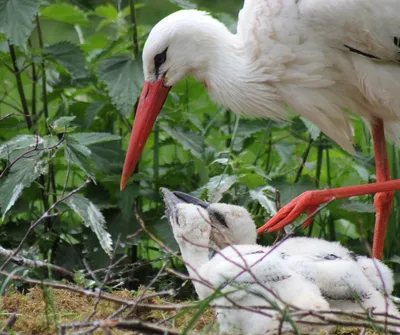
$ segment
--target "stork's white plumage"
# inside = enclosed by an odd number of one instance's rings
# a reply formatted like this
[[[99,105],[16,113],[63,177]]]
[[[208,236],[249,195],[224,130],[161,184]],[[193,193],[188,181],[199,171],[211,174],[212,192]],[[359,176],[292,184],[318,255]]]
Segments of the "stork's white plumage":
[[[393,290],[393,275],[390,269],[378,260],[354,255],[340,244],[312,238],[290,238],[273,247],[264,247],[256,244],[256,227],[250,215],[245,208],[224,204],[210,204],[180,192],[172,193],[164,189],[164,197],[169,210],[167,214],[175,236],[199,297],[204,298],[212,294],[215,288],[223,285],[224,291],[241,288],[243,289],[229,295],[231,300],[220,299],[217,303],[231,306],[233,302],[243,306],[271,306],[270,299],[276,300],[264,286],[274,291],[285,303],[302,308],[318,309],[330,307],[348,311],[361,311],[373,308],[375,313],[388,313],[392,315],[400,316],[394,304],[386,298]],[[220,326],[228,332],[238,326],[244,333],[255,334],[263,333],[268,329],[274,329],[278,326],[275,321],[252,312],[226,310],[222,308],[218,310]],[[210,261],[208,257],[208,247],[212,242],[221,249]],[[207,286],[204,282],[212,284]]]
[[[164,197],[167,207],[167,214],[176,240],[179,245],[183,259],[199,298],[204,299],[211,296],[220,290],[223,295],[216,295],[211,302],[216,308],[220,334],[226,335],[245,334],[253,335],[272,334],[293,334],[293,328],[289,322],[284,322],[281,326],[282,312],[286,305],[308,310],[328,309],[329,305],[315,284],[287,266],[278,253],[272,253],[265,258],[265,254],[268,250],[256,245],[242,245],[230,246],[222,250],[210,260],[209,255],[209,246],[212,234],[218,234],[216,231],[212,232],[212,227],[209,223],[218,215],[220,219],[246,222],[248,214],[239,207],[231,206],[230,211],[214,212],[190,203],[185,203],[163,188]],[[316,334],[317,327],[301,326],[303,334]],[[247,225],[252,231],[255,239],[256,235],[255,228]],[[260,305],[270,309],[259,309]],[[224,217],[225,212],[228,216]]]
[[[121,190],[125,186],[136,165],[152,127],[171,87],[184,77],[190,74],[203,83],[214,100],[235,112],[254,116],[278,119],[286,118],[292,109],[311,121],[346,150],[352,154],[352,130],[345,109],[362,117],[371,125],[374,141],[377,171],[377,182],[381,183],[390,179],[385,143],[384,127],[395,140],[399,140],[400,102],[400,55],[400,2],[396,0],[344,0],[330,1],[308,0],[246,0],[239,16],[237,34],[233,34],[221,23],[206,13],[194,10],[185,10],[174,13],[160,21],[151,31],[143,51],[143,63],[145,82],[138,108],[121,180]],[[354,188],[343,190],[333,189],[312,198],[308,194],[295,199],[260,230],[277,229],[288,223],[304,212],[312,213],[322,202],[354,195],[386,191],[377,196],[374,203],[377,210],[376,229],[373,252],[375,257],[382,257],[385,233],[393,195],[390,191],[400,188],[400,180],[372,187]]]

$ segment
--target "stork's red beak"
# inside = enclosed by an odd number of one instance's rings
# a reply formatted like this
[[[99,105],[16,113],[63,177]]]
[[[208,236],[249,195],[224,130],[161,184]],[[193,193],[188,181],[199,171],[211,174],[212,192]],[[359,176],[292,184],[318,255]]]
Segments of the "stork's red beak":
[[[163,85],[164,78],[162,77],[153,83],[146,81],[143,87],[138,106],[125,160],[120,185],[120,189],[123,190],[127,183],[135,168],[158,115],[165,101],[171,87],[167,87]]]

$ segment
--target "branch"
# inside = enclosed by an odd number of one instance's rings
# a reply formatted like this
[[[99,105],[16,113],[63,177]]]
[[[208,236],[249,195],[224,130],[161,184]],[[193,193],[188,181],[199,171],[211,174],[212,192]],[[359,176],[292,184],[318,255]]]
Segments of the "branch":
[[[5,249],[4,248],[0,246],[0,255],[7,257],[11,257],[11,261],[16,264],[21,266],[32,267],[30,268],[50,269],[63,275],[69,279],[73,279],[74,275],[73,273],[66,269],[62,267],[48,263],[36,260],[32,260],[21,256],[13,256],[13,251]]]
[[[50,214],[53,209],[55,208],[62,202],[73,195],[78,192],[88,184],[92,181],[89,177],[83,184],[65,196],[61,198],[50,207],[38,220],[31,224],[30,228],[28,230],[22,239],[20,243],[13,253],[6,260],[0,268],[0,271],[5,269],[5,268],[14,256],[15,257],[20,251],[25,241],[29,235],[44,219],[54,216]]]

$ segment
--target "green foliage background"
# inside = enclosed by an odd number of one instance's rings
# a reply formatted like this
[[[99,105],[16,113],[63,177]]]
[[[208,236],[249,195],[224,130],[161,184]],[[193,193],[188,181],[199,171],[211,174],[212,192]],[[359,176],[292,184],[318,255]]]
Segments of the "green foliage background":
[[[132,1],[81,0],[76,1],[0,0],[0,172],[0,203],[1,215],[0,244],[8,249],[16,248],[31,224],[64,195],[80,186],[89,176],[93,181],[79,193],[57,207],[56,216],[47,219],[33,231],[23,246],[23,252],[31,258],[46,259],[73,270],[84,269],[83,258],[93,269],[106,266],[112,249],[120,236],[117,248],[118,257],[126,255],[125,263],[144,261],[152,265],[145,270],[131,271],[124,278],[124,286],[137,286],[148,273],[161,266],[167,257],[142,234],[135,234],[139,228],[134,212],[135,207],[150,230],[155,233],[168,245],[176,248],[171,231],[163,215],[164,207],[159,191],[160,187],[191,192],[212,201],[222,201],[247,206],[259,225],[272,215],[277,201],[283,205],[305,190],[367,183],[375,180],[372,146],[368,128],[359,120],[353,120],[356,157],[351,157],[306,120],[295,116],[289,121],[252,120],[241,118],[212,103],[203,87],[190,78],[184,80],[172,90],[147,144],[137,172],[124,192],[119,192],[119,180],[142,81],[140,51],[152,26],[165,15],[181,8],[198,8],[210,11],[233,30],[242,1]],[[311,228],[297,233],[339,241],[357,252],[366,254],[365,241],[371,242],[374,220],[373,196],[363,196],[330,204],[320,212]],[[398,274],[400,261],[399,228],[400,219],[399,206],[400,195],[396,194],[388,230],[385,258]],[[400,178],[399,150],[388,143],[393,178]],[[266,234],[261,237],[261,243],[271,243],[276,236]]]

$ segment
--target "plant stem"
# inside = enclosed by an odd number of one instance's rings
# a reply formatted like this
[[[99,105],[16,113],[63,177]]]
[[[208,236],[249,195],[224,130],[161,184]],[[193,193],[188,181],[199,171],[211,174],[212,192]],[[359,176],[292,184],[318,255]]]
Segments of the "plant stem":
[[[42,52],[42,60],[41,64],[42,70],[42,90],[43,110],[44,114],[47,123],[47,120],[49,115],[48,113],[48,109],[47,88],[46,67],[44,56],[43,58],[43,51],[44,47],[43,38],[40,22],[38,15],[36,15],[36,21],[40,48]]]
[[[302,172],[303,169],[308,157],[312,144],[314,140],[312,139],[311,135],[310,135],[307,147],[303,155],[302,160],[302,161],[299,168],[297,173],[296,176],[294,183],[296,184],[299,180],[301,176]]]
[[[18,90],[26,123],[28,129],[30,130],[32,127],[32,121],[30,115],[26,98],[24,90],[20,71],[17,64],[17,60],[15,50],[13,45],[8,42],[9,49],[12,62],[15,76],[16,77],[17,85]]]
[[[129,1],[130,9],[130,15],[132,27],[132,43],[133,53],[135,57],[135,59],[137,59],[139,55],[139,47],[137,29],[137,24],[135,8],[135,0],[131,0]]]
[[[31,71],[32,88],[31,95],[31,107],[32,123],[35,124],[36,122],[36,94],[37,78],[36,65],[33,59],[32,58]],[[31,39],[28,40],[29,47],[32,47]]]

